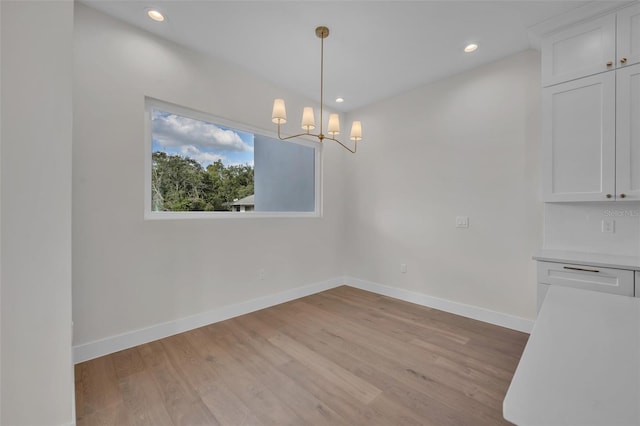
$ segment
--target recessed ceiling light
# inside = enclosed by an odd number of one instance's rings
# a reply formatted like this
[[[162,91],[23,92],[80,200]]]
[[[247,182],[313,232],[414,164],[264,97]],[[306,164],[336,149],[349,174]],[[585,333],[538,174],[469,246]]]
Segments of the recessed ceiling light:
[[[338,97],[338,99],[337,97],[335,101],[336,103],[340,103],[344,102],[344,99],[342,97]]]
[[[470,43],[464,48],[464,52],[469,53],[473,52],[474,51],[478,48],[478,45],[474,43]]]
[[[156,10],[155,10],[152,9],[147,11],[148,16],[153,20],[159,22],[163,22],[165,19],[162,13]]]

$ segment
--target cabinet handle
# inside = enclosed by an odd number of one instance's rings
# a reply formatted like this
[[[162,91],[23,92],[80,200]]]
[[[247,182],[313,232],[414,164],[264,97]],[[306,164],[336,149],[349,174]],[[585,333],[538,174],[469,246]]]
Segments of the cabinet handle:
[[[623,199],[627,197],[626,196],[624,193],[622,193],[618,196]]]
[[[606,66],[609,67],[613,66],[613,62],[611,61],[610,61],[606,63]]]
[[[569,270],[581,271],[588,272],[598,273],[601,271],[594,269],[588,269],[584,268],[572,267],[565,266],[562,268]]]
[[[610,199],[611,197],[612,199],[612,194],[606,194],[606,198]]]
[[[625,57],[624,57],[620,59],[620,61],[623,65],[624,64],[627,62],[627,58]]]

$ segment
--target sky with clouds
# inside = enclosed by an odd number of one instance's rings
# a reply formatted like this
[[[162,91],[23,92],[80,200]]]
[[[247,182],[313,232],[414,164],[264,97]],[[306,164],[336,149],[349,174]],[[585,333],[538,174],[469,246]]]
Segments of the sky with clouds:
[[[197,161],[205,168],[219,159],[226,165],[254,164],[254,138],[253,134],[244,132],[207,122],[190,118],[159,110],[152,109],[152,152],[164,152],[170,155],[178,155],[191,158]]]

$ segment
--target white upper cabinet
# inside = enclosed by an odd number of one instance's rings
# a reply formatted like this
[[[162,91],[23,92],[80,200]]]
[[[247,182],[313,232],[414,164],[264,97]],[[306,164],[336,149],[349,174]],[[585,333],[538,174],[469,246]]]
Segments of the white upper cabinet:
[[[615,69],[632,65],[640,62],[640,2],[614,13],[573,26],[545,37],[542,42],[542,83],[544,87]]]
[[[614,13],[569,27],[548,36],[542,42],[543,126],[543,202],[611,201],[640,200],[640,2]]]
[[[640,3],[623,9],[617,13],[617,67],[622,67],[632,65],[636,63],[640,63]]]
[[[615,167],[616,145],[615,125],[616,121],[615,73],[602,73],[549,87],[543,89],[543,202],[596,201],[615,200]]]
[[[614,69],[616,64],[616,15],[608,15],[603,17],[570,27],[543,39],[542,44],[542,83],[544,87]]]
[[[640,200],[640,63],[616,71],[616,199]]]

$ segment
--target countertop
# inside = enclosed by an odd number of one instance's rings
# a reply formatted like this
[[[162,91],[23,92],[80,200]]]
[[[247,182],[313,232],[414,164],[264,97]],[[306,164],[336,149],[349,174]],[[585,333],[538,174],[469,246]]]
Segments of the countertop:
[[[640,257],[632,256],[623,256],[603,254],[568,251],[548,249],[542,249],[532,258],[536,260],[583,265],[632,270],[640,270]]]
[[[503,412],[504,418],[520,426],[535,425],[599,425],[603,426],[626,425],[640,425],[640,298],[628,297],[559,286],[551,286],[547,294],[504,401]]]

